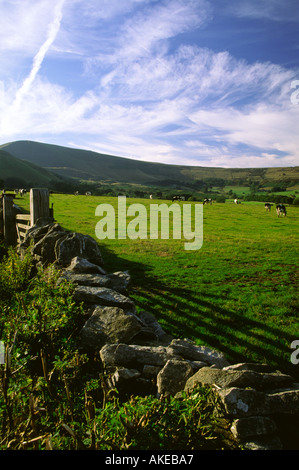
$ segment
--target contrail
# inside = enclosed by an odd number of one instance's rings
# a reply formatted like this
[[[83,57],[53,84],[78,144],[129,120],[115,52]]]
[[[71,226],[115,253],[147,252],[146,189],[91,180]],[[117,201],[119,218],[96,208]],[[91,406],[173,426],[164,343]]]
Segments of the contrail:
[[[46,54],[49,49],[54,41],[59,31],[62,18],[62,10],[65,0],[60,0],[56,6],[54,12],[54,19],[50,26],[48,31],[48,35],[46,41],[44,42],[35,56],[33,60],[33,65],[29,75],[24,81],[22,85],[16,94],[14,105],[18,105],[22,99],[24,95],[28,92],[35,78],[39,71]]]

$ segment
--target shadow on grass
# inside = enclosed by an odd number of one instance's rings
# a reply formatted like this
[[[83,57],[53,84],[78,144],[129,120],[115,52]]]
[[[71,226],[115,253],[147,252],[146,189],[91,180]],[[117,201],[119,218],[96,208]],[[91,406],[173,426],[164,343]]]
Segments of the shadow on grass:
[[[291,364],[291,355],[293,351],[290,347],[292,341],[299,338],[289,334],[260,320],[251,319],[236,311],[226,309],[221,306],[225,300],[223,296],[207,292],[205,287],[199,292],[195,292],[188,288],[176,286],[170,286],[151,275],[149,267],[141,263],[126,260],[119,257],[106,247],[101,248],[107,271],[128,270],[132,277],[132,286],[129,294],[139,310],[145,310],[152,313],[167,332],[177,338],[189,338],[201,344],[217,349],[225,354],[228,360],[233,363],[242,362],[261,362],[270,364],[272,367],[299,379],[299,366]]]

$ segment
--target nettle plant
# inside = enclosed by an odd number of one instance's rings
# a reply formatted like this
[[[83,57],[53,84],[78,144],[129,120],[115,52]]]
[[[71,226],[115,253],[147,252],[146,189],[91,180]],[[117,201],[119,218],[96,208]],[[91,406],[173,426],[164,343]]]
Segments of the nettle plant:
[[[54,336],[62,336],[66,328],[70,329],[71,323],[74,327],[80,309],[76,306],[72,296],[72,285],[64,281],[57,286],[59,271],[50,266],[46,269],[38,269],[34,276],[33,260],[29,250],[21,257],[11,247],[0,265],[0,303],[1,311],[0,316],[2,336],[2,341],[9,345],[16,336],[22,344],[27,344],[29,353],[31,345],[48,344]]]

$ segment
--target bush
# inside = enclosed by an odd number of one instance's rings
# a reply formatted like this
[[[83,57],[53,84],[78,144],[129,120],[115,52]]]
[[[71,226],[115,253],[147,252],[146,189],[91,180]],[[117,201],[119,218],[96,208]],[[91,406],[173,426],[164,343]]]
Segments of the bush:
[[[14,298],[21,291],[27,288],[29,283],[33,265],[31,256],[28,250],[21,259],[12,247],[9,247],[7,253],[4,254],[0,267],[0,301],[4,300],[8,301]]]
[[[103,448],[110,449],[157,450],[169,450],[173,449],[180,450],[188,449],[193,450],[214,450],[228,447],[219,431],[219,423],[214,416],[214,403],[212,391],[207,387],[198,387],[189,394],[182,393],[180,398],[171,397],[161,400],[152,396],[144,397],[134,397],[122,404],[116,399],[106,404],[105,408],[99,412],[96,418],[97,428],[99,433],[97,437]]]

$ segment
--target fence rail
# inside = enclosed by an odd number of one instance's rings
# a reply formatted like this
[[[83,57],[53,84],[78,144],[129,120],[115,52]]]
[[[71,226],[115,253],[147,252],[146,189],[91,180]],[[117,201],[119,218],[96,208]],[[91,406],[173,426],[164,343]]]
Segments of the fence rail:
[[[21,243],[25,237],[28,230],[31,226],[31,215],[29,214],[17,214],[16,217],[16,221],[17,239],[18,243]],[[28,222],[26,224],[22,223],[24,222]]]

